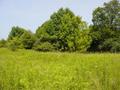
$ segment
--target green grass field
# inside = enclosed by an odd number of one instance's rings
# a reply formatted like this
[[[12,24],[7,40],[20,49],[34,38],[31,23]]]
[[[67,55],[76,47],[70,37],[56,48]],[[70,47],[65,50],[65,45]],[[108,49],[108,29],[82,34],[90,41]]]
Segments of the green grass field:
[[[120,90],[120,54],[111,54],[107,53],[103,54],[86,54],[74,53],[46,52],[40,52],[25,50],[20,50],[13,52],[7,49],[2,48],[1,50],[0,48],[0,90]]]

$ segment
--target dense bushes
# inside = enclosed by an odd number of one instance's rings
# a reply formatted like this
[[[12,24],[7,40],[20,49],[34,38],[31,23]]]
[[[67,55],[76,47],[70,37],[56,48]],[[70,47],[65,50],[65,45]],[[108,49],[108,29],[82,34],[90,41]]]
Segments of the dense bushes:
[[[107,40],[103,42],[103,43],[100,48],[105,51],[116,52],[120,52],[120,38],[111,38]]]
[[[53,51],[55,49],[53,45],[51,43],[47,42],[42,42],[44,43],[36,44],[34,45],[34,49],[38,51]]]
[[[14,37],[13,39],[8,41],[7,44],[7,46],[10,50],[15,51],[19,48],[23,48],[23,47],[19,38],[18,37]]]
[[[92,24],[89,28],[85,21],[82,20],[81,17],[77,16],[70,10],[68,8],[64,9],[62,8],[60,9],[56,12],[51,15],[49,20],[48,20],[40,26],[37,29],[35,34],[29,31],[19,27],[13,27],[8,37],[7,42],[3,40],[0,41],[0,47],[5,47],[5,45],[14,50],[15,49],[19,48],[30,49],[34,49],[40,51],[71,51],[69,52],[76,51],[82,52],[91,51],[96,51],[109,52],[107,51],[114,52],[120,52],[120,7],[120,2],[117,0],[113,0],[107,3],[104,3],[103,7],[99,7],[94,10],[93,13],[93,17],[92,22],[93,20],[93,26]]]
[[[1,41],[0,39],[0,49],[2,47],[6,47],[6,42],[3,38]]]

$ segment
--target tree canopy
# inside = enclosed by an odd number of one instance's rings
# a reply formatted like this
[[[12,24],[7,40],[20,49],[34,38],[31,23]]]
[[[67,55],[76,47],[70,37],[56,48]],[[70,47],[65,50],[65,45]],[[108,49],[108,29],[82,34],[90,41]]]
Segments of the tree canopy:
[[[41,38],[41,42],[48,42],[52,44],[57,50],[64,51],[75,51],[79,50],[81,51],[86,50],[87,47],[89,47],[91,39],[89,35],[88,37],[89,28],[87,26],[86,22],[82,21],[81,17],[73,15],[75,14],[67,8],[65,9],[62,8],[60,9],[56,12],[51,15],[50,20],[46,21],[42,26],[37,29],[36,34],[39,37],[37,38]]]
[[[105,46],[103,45],[107,45],[104,43],[108,42],[107,43],[108,44],[109,41],[111,41],[110,39],[114,39],[112,41],[117,40],[113,38],[119,38],[120,36],[120,2],[117,0],[113,0],[107,3],[104,3],[103,7],[98,7],[98,8],[94,10],[93,15],[93,20],[92,18],[93,24],[92,28],[91,33],[93,40],[93,42],[91,44],[91,50],[98,51],[109,51],[113,48],[112,47],[108,49],[109,48],[104,48],[107,47]],[[108,47],[110,46],[107,46]]]
[[[117,0],[110,0],[112,1],[103,4],[103,6],[99,7],[94,10],[92,15],[93,15],[92,21],[93,23],[92,25],[88,26],[86,22],[82,20],[83,19],[79,16],[77,16],[68,8],[61,8],[56,12],[53,13],[48,20],[44,22],[41,26],[38,27],[35,33],[35,34],[30,31],[20,27],[12,27],[12,29],[8,36],[8,39],[6,40],[1,40],[0,43],[0,47],[5,47],[3,46],[11,47],[14,51],[16,47],[17,48],[32,49],[40,51],[68,51],[70,52],[77,51],[81,52],[92,51],[116,52],[120,52],[120,2]]]
[[[33,33],[32,32],[17,26],[18,27],[13,27],[8,37],[8,47],[15,48],[19,48],[32,49],[34,43],[36,38],[35,37]]]

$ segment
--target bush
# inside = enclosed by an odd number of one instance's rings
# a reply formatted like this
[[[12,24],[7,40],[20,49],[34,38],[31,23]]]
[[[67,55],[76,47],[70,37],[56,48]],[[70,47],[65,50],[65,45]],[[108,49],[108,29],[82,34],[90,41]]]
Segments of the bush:
[[[28,49],[32,49],[33,45],[35,41],[35,37],[33,33],[29,31],[25,31],[24,33],[20,38],[21,42],[23,46],[23,48]]]
[[[120,38],[118,37],[119,38],[114,38],[106,39],[103,44],[99,46],[103,52],[104,51],[116,52],[120,52]]]
[[[23,47],[19,39],[20,38],[13,38],[13,39],[8,41],[7,44],[7,46],[10,50],[15,51],[19,48],[22,48]]]
[[[90,39],[91,39],[89,35],[87,34],[90,32],[86,32],[88,28],[87,23],[84,21],[83,21],[81,17],[77,16],[75,16],[73,12],[67,8],[65,9],[62,8],[60,9],[56,12],[52,14],[49,20],[45,22],[42,26],[38,28],[36,32],[36,36],[39,38],[41,38],[42,43],[46,42],[50,42],[56,49],[56,50],[63,51],[86,51],[87,49],[90,45],[91,41]]]
[[[34,48],[35,50],[40,51],[53,51],[55,49],[53,45],[51,43],[47,42],[43,42],[39,44],[38,43],[36,44],[35,42]]]
[[[2,47],[6,47],[6,42],[3,38],[1,41],[0,39],[0,49]]]
[[[114,42],[112,45],[111,52],[120,52],[120,42]]]

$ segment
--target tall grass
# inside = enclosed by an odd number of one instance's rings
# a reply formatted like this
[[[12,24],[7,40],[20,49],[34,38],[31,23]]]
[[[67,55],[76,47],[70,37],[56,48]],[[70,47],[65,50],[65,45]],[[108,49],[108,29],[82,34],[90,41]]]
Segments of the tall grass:
[[[38,52],[26,50],[20,50],[13,52],[3,48],[4,49],[0,49],[0,90],[120,90],[120,54],[112,54],[108,53],[100,54],[87,54],[73,53],[45,52],[47,53],[42,52]]]

